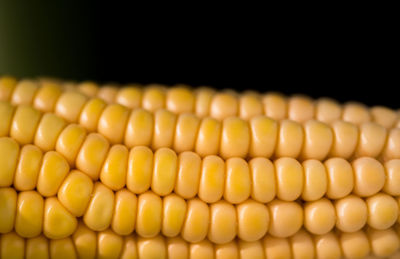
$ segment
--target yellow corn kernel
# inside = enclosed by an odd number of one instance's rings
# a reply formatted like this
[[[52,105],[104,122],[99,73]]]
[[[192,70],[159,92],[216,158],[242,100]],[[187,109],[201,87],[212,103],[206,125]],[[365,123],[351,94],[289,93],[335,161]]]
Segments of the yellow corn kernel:
[[[237,217],[235,207],[231,204],[225,201],[219,201],[210,205],[210,227],[208,233],[208,239],[212,242],[218,244],[227,243],[233,240],[237,233]]]
[[[276,194],[276,190],[275,169],[273,163],[269,160],[265,158],[253,158],[249,163],[252,182],[251,192],[251,197],[255,200],[264,203],[266,203],[274,199]]]
[[[315,110],[313,102],[309,97],[298,95],[300,96],[293,96],[293,97],[289,99],[288,106],[288,117],[289,119],[300,123],[305,122],[313,118]]]
[[[340,259],[342,255],[342,254],[339,242],[336,236],[331,232],[328,233],[324,235],[316,235],[314,236],[314,240],[316,256],[317,258],[336,259]]]
[[[176,237],[172,238],[168,238],[167,243],[167,250],[168,258],[184,259],[188,259],[189,257],[189,247],[188,243],[184,241],[181,237]]]
[[[395,123],[397,118],[397,116],[396,112],[388,108],[380,106],[375,106],[370,109],[371,117],[372,115],[372,120],[378,124],[388,129],[392,127]]]
[[[136,231],[140,236],[145,237],[155,237],[159,233],[161,229],[162,219],[162,201],[160,197],[152,192],[149,191],[140,195],[138,199],[138,210],[136,222]]]
[[[223,192],[224,188],[225,168],[224,161],[220,157],[216,156],[208,156],[203,159],[201,173],[199,189],[198,195],[200,198],[202,200],[209,203],[215,202],[221,199]]]
[[[346,196],[353,190],[354,184],[354,177],[352,168],[348,161],[340,158],[332,158],[327,160],[324,164],[326,168],[327,172],[328,182],[327,190],[326,194],[328,198],[333,199],[337,199],[342,198]]]
[[[192,243],[202,241],[206,236],[208,231],[210,218],[210,212],[209,208],[206,203],[196,198],[195,199],[189,200],[187,204],[187,211],[185,220],[181,234],[183,238],[187,241]]]
[[[195,110],[195,114],[201,118],[205,117],[205,116],[209,115],[210,108],[210,104],[214,94],[215,94],[215,90],[205,87],[200,87],[196,89],[195,88],[196,99]]]
[[[39,236],[34,238],[30,238],[26,240],[26,244],[25,257],[28,259],[41,259],[41,258],[45,259],[49,259],[50,258],[49,249],[49,240],[47,239],[43,236]]]
[[[314,234],[319,235],[325,234],[332,230],[335,225],[336,219],[336,214],[335,209],[331,201],[325,198],[316,201],[308,202],[304,205],[304,225],[306,229],[310,232]]]
[[[78,122],[79,116],[82,110],[82,109],[87,101],[87,97],[84,95],[77,92],[68,91],[64,93],[63,93],[58,100],[55,107],[55,114],[65,119],[67,122],[72,123]]]
[[[86,138],[81,147],[77,156],[76,163],[76,167],[80,170],[88,175],[93,181],[98,179],[103,162],[105,159],[109,149],[109,144],[105,138],[101,135],[96,133],[90,133]]]
[[[102,231],[108,228],[111,223],[114,209],[114,193],[107,187],[98,181],[94,186],[93,192],[91,196],[91,199],[84,215],[83,219],[86,225],[91,229],[97,231]]]
[[[168,89],[166,97],[166,108],[171,111],[178,114],[183,113],[188,113],[193,112],[194,108],[195,99],[193,94],[191,90],[186,87],[183,87],[177,86],[172,88]]]
[[[206,118],[201,121],[197,137],[195,148],[196,153],[203,157],[209,155],[215,155],[219,152],[220,138],[221,126],[222,128],[221,122],[211,118]]]
[[[239,250],[237,246],[235,241],[233,241],[226,244],[215,245],[215,259],[239,259]]]
[[[112,144],[117,144],[122,142],[124,137],[125,130],[129,115],[129,110],[125,107],[121,105],[117,104],[107,105],[106,107],[101,115],[99,120],[97,129],[99,133],[106,137]]]
[[[174,192],[186,199],[192,198],[198,193],[200,178],[201,163],[201,159],[197,153],[187,151],[189,152],[183,152],[179,154],[178,161],[178,169],[176,182]]]
[[[10,131],[10,136],[21,144],[26,144],[33,143],[34,138],[36,130],[42,115],[41,113],[30,106],[22,105],[17,107],[14,115]]]
[[[153,168],[153,153],[148,147],[142,146],[132,148],[129,154],[128,163],[128,169],[126,182],[128,189],[134,193],[140,194],[146,191],[150,188],[152,178]]]
[[[278,140],[275,153],[275,157],[290,157],[295,158],[299,156],[303,144],[304,138],[304,134],[302,126],[298,123],[293,121],[288,120],[280,121],[278,136]]]
[[[259,115],[263,115],[263,107],[261,102],[260,97],[257,93],[252,92],[249,92],[242,94],[239,99],[239,117],[244,118],[242,119],[248,120]]]
[[[63,182],[58,191],[57,197],[61,204],[70,212],[78,218],[84,214],[90,200],[93,188],[93,182],[88,176],[81,172],[77,170],[72,170],[68,175]]]
[[[94,82],[88,81],[83,81],[85,82],[81,82],[78,86],[77,84],[77,89],[81,92],[88,96],[93,97],[97,95],[99,90],[99,86]]]
[[[269,230],[270,234],[276,237],[288,237],[294,234],[300,229],[303,224],[303,220],[304,216],[302,207],[298,203],[294,202],[290,202],[278,200],[274,200],[268,204],[269,214],[271,218]]]
[[[379,257],[384,257],[388,256],[392,254],[397,250],[399,249],[400,245],[399,237],[393,229],[379,230],[374,229],[369,227],[368,232],[368,236],[370,241],[371,247],[373,254]]]
[[[388,194],[394,196],[399,196],[400,194],[400,174],[398,173],[400,170],[400,159],[394,159],[389,161],[384,164],[385,168],[386,177],[385,182],[385,184],[383,188],[383,191]]]
[[[159,235],[158,236],[151,238],[145,238],[139,237],[137,241],[137,244],[138,258],[159,259],[165,259],[167,258],[167,254],[165,241],[163,237]]]
[[[250,128],[251,134],[249,152],[249,157],[264,157],[268,158],[272,156],[274,152],[277,141],[278,127],[278,123],[270,118],[263,116],[258,116],[250,119]]]
[[[44,212],[43,231],[46,237],[53,239],[65,238],[71,235],[75,230],[77,226],[77,219],[63,207],[56,197],[53,197],[45,199]]]
[[[9,136],[9,132],[11,127],[12,122],[14,113],[15,111],[15,107],[11,105],[7,102],[0,101],[0,118],[2,118],[0,121],[0,137]],[[1,96],[1,91],[0,94]]]
[[[124,245],[123,250],[121,254],[121,259],[137,259],[139,258],[138,255],[137,247],[135,238],[131,236],[126,236],[124,241]]]
[[[100,117],[102,114],[107,105],[102,99],[97,98],[93,98],[86,103],[81,112],[79,118],[79,124],[83,126],[87,131],[92,132],[96,131]]]
[[[6,233],[10,232],[13,228],[14,226],[14,222],[16,214],[17,202],[17,194],[15,190],[11,188],[0,188],[0,233]]]
[[[72,237],[76,252],[79,258],[92,259],[96,258],[97,244],[97,238],[96,233],[90,230],[83,222],[79,222],[78,226]]]
[[[377,124],[373,123],[365,123],[360,126],[359,140],[358,145],[356,150],[356,154],[358,157],[363,156],[377,157],[381,152],[386,142],[387,136],[387,130],[383,127]]]
[[[34,144],[39,147],[44,151],[54,150],[57,140],[63,129],[67,126],[65,121],[61,118],[55,115],[50,113],[43,114],[43,116],[38,126],[34,139]]]
[[[264,95],[262,99],[262,100],[264,107],[264,111],[265,115],[272,118],[276,120],[283,120],[281,119],[287,118],[287,102],[286,98],[282,95],[278,93],[269,93],[265,95]]]
[[[38,88],[39,88],[37,82],[30,80],[21,80],[16,86],[12,94],[11,101],[11,103],[20,105],[24,104],[29,106],[32,102],[36,92],[37,92]]]
[[[244,159],[240,158],[231,158],[226,161],[226,177],[225,184],[224,199],[230,203],[237,204],[242,202],[249,198],[251,190],[251,184],[249,168],[248,163]]]
[[[141,107],[142,95],[142,90],[138,87],[140,86],[133,85],[132,86],[128,86],[123,88],[119,90],[116,96],[116,103],[118,103],[127,107],[131,109],[136,109]]]
[[[383,160],[386,161],[393,159],[397,159],[400,158],[400,128],[392,128],[388,133],[388,134],[385,146],[382,153]],[[0,112],[0,117],[1,115],[1,110]]]
[[[154,169],[152,179],[151,189],[157,194],[161,196],[167,195],[173,191],[175,185],[177,170],[177,156],[175,152],[168,148],[159,148],[154,154]]]
[[[120,258],[120,255],[122,251],[123,245],[123,238],[109,230],[101,232],[98,235],[97,252],[98,250],[97,257],[97,258],[102,259],[110,259],[114,258],[116,259]]]
[[[78,125],[74,124],[69,124],[60,134],[57,141],[56,146],[56,151],[65,157],[71,167],[75,165],[76,160],[81,147],[86,137],[86,133],[85,129]]]
[[[145,146],[150,146],[152,142],[153,137],[154,121],[153,115],[151,112],[141,109],[134,109],[132,111],[127,124],[126,129],[124,142],[129,148],[142,145]]]
[[[170,237],[174,237],[178,235],[181,231],[186,215],[187,205],[184,199],[174,194],[170,194],[163,199],[163,205],[162,228],[162,232],[164,236]]]
[[[113,103],[116,97],[118,90],[118,86],[112,85],[105,85],[98,89],[97,96],[102,99],[108,103]]]
[[[46,83],[40,87],[35,96],[33,102],[33,106],[37,109],[44,112],[53,112],[57,101],[62,92],[61,88],[58,84],[50,83]]]
[[[38,176],[37,187],[38,192],[42,195],[46,197],[52,196],[56,195],[58,190],[67,174],[69,171],[69,166],[66,160],[58,153],[54,151],[49,151],[44,155],[42,165]]]
[[[214,94],[210,104],[210,116],[217,119],[218,120],[222,120],[231,116],[236,116],[238,113],[238,108],[239,104],[237,99],[232,92],[226,91],[227,92],[222,92]]]
[[[315,119],[316,119],[325,123],[333,123],[333,122],[338,120],[341,118],[342,108],[336,101],[328,98],[322,98],[318,100],[317,99],[315,110]]]
[[[41,195],[35,191],[28,191],[24,192],[20,192],[18,196],[16,217],[15,222],[15,230],[17,234],[23,237],[28,238],[37,236],[41,233],[42,229],[43,218],[44,208],[44,203],[43,199]]]
[[[19,152],[19,147],[16,141],[10,138],[4,137],[0,137],[0,169],[1,167],[0,174],[0,187],[6,187],[11,186],[14,176],[15,171],[17,164]]]
[[[374,195],[382,189],[385,183],[385,173],[384,168],[381,163],[374,159],[369,157],[363,157],[357,159],[352,162],[352,165],[354,172],[355,179],[353,192],[357,195],[361,197],[365,197]]]
[[[391,196],[381,193],[379,193],[366,199],[368,210],[368,225],[375,229],[379,230],[383,230],[388,228],[394,225],[398,218],[399,206],[395,199]]]
[[[77,258],[77,255],[72,241],[71,238],[65,238],[61,239],[54,239],[50,240],[50,258],[68,259],[72,259]]]
[[[178,117],[176,125],[176,129],[174,139],[173,149],[178,153],[194,150],[195,143],[200,122],[199,118],[191,114],[183,114]]]
[[[25,255],[24,256],[25,250],[25,240],[14,232],[9,232],[11,233],[4,234],[1,236],[0,243],[0,257],[3,258],[12,258],[19,259],[19,258],[23,259]]]
[[[367,107],[364,105],[360,103],[355,102],[352,102],[345,104],[343,108],[342,119],[349,122],[359,125],[365,122],[367,122],[371,121],[371,117]]]
[[[237,206],[238,228],[238,235],[240,239],[249,242],[260,240],[268,231],[270,218],[269,214],[268,209],[265,205],[251,200],[247,200]]]
[[[120,189],[124,187],[126,182],[126,175],[128,159],[128,150],[125,146],[121,145],[113,145],[110,149],[101,171],[100,174],[100,181],[110,188],[115,191]]]
[[[263,259],[265,258],[263,246],[262,247],[261,241],[259,241],[249,242],[240,240],[238,241],[239,245],[240,254],[241,258],[246,258]]]
[[[314,120],[309,120],[303,124],[304,130],[304,137],[305,137],[301,156],[305,159],[311,159],[324,160],[328,154],[331,148],[333,140],[333,134],[331,128],[327,124]]]
[[[158,149],[164,147],[172,147],[175,130],[177,116],[171,112],[162,109],[162,110],[155,111],[154,116],[154,127],[152,145],[152,149]]]
[[[115,193],[115,204],[113,216],[111,226],[113,231],[120,235],[128,235],[132,233],[134,229],[136,220],[137,210],[137,197],[132,193],[126,189],[123,189]]]
[[[353,195],[350,195],[336,201],[335,204],[336,216],[337,214],[336,227],[340,230],[346,232],[355,232],[360,230],[367,223],[368,211],[367,205],[364,200],[357,196]]]
[[[230,117],[232,118],[227,118],[223,120],[220,149],[219,154],[225,159],[232,157],[246,157],[249,149],[250,143],[250,133],[249,126],[247,122],[241,119],[234,117]]]
[[[0,78],[0,101],[6,101],[10,100],[11,97],[16,85],[17,85],[17,81],[15,78],[7,76],[4,76]]]
[[[280,158],[274,162],[276,172],[277,188],[277,197],[282,200],[288,201],[292,201],[297,199],[301,195],[303,188],[304,176],[303,169],[300,163],[296,160],[292,158]]]
[[[203,241],[196,243],[194,243],[190,244],[190,258],[193,259],[214,259],[214,252],[213,243],[207,240],[203,240]]]
[[[293,258],[297,259],[300,258],[315,258],[314,244],[310,234],[303,230],[300,230],[294,235],[290,238]]]
[[[302,194],[301,198],[306,201],[314,201],[319,199],[324,196],[327,190],[328,181],[327,177],[327,173],[325,167],[320,161],[311,159],[312,160],[307,160],[302,163],[303,168],[304,172],[304,185]]]
[[[358,232],[350,233],[342,233],[340,237],[340,242],[343,253],[344,256],[348,258],[363,258],[367,256],[370,252],[371,248],[366,234],[362,231],[356,231]]]
[[[165,94],[165,90],[162,86],[156,85],[152,85],[150,86],[145,88],[143,95],[142,102],[142,107],[147,110],[151,111],[155,111],[157,110],[165,107],[165,101],[166,97]]]
[[[288,239],[274,237],[267,235],[263,240],[264,251],[265,253],[266,258],[291,258],[291,251],[289,241]]]

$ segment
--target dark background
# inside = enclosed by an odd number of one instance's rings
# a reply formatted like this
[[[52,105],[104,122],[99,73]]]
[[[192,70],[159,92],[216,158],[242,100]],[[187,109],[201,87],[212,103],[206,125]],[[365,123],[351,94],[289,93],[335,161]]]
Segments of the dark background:
[[[75,80],[94,80],[101,83],[111,82],[124,83],[136,82],[145,84],[154,82],[170,85],[182,83],[194,86],[206,85],[221,89],[232,88],[239,91],[254,89],[263,92],[273,90],[288,94],[303,93],[313,97],[330,96],[342,102],[353,100],[372,105],[385,105],[394,108],[400,108],[397,90],[399,83],[397,54],[392,47],[395,36],[379,27],[354,25],[340,26],[337,22],[322,24],[317,19],[303,24],[301,20],[287,23],[278,20],[265,26],[255,14],[251,20],[237,15],[230,20],[220,19],[220,23],[209,22],[208,14],[196,16],[192,13],[145,12],[141,17],[141,10],[108,2],[103,6],[89,2],[60,1],[35,3],[12,1],[0,3],[0,75],[8,74],[19,77],[49,76]]]

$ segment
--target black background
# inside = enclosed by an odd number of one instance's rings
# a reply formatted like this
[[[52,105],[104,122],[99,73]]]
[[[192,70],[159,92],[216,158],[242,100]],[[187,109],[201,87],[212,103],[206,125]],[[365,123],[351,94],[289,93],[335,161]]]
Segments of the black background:
[[[20,77],[50,76],[76,80],[94,80],[101,83],[116,82],[121,84],[136,82],[145,84],[154,82],[170,85],[184,83],[195,87],[205,85],[220,89],[231,88],[238,90],[279,91],[289,95],[299,93],[307,94],[315,98],[328,96],[343,102],[354,100],[370,105],[385,105],[396,109],[400,107],[397,91],[399,84],[397,55],[393,47],[392,33],[386,32],[381,28],[368,25],[362,26],[341,26],[337,22],[324,24],[317,20],[305,24],[301,20],[289,22],[279,21],[268,23],[256,14],[251,20],[237,15],[228,19],[220,18],[218,24],[210,20],[207,13],[196,16],[192,13],[182,11],[174,14],[161,10],[151,10],[145,13],[136,8],[109,2],[103,5],[86,2],[62,1],[44,3],[19,3],[11,1],[0,4],[0,75],[8,74]]]

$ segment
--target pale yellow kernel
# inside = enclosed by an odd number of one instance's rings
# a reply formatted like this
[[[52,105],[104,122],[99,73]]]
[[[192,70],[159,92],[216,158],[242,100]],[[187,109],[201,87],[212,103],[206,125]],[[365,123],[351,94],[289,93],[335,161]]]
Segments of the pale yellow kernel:
[[[127,124],[126,129],[124,142],[129,148],[142,145],[145,146],[150,146],[152,142],[153,135],[154,123],[153,113],[142,109],[136,109],[132,111]]]
[[[138,87],[140,86],[133,85],[131,86],[127,86],[119,90],[116,96],[115,102],[120,104],[132,109],[140,108],[141,107],[142,95],[142,90]]]
[[[307,160],[302,163],[303,168],[304,172],[304,185],[302,195],[302,199],[306,201],[314,201],[319,199],[324,196],[327,191],[327,187],[328,183],[327,174],[326,170],[322,162],[312,159],[311,160]]]
[[[194,243],[190,244],[190,258],[193,259],[214,259],[214,254],[215,256],[214,250],[213,243],[207,240],[204,240],[198,243]]]
[[[102,99],[107,103],[114,103],[119,89],[118,86],[114,85],[105,85],[100,87],[97,93],[97,96]]]
[[[100,174],[100,178],[101,182],[110,188],[115,191],[121,189],[125,186],[126,182],[126,175],[128,164],[128,149],[123,145],[118,144],[111,147],[109,151],[102,167]]]
[[[280,238],[267,235],[263,240],[263,245],[266,258],[286,258],[292,258],[291,253],[290,245],[289,243],[289,239],[285,238]]]
[[[267,116],[272,118],[276,120],[281,120],[287,118],[287,111],[288,107],[286,98],[282,95],[278,93],[269,93],[265,95],[264,95],[262,99],[264,106],[264,114]]]
[[[28,144],[33,143],[37,127],[38,127],[40,119],[42,115],[41,112],[35,109],[30,106],[24,105],[19,105],[16,110],[13,119],[10,131],[10,136],[21,144]]]
[[[195,89],[196,99],[195,97],[196,102],[195,107],[195,113],[198,117],[202,118],[209,115],[210,109],[210,105],[213,98],[214,93],[215,95],[215,90],[210,88],[204,87],[200,87]]]
[[[138,194],[147,191],[150,187],[152,178],[153,168],[153,153],[148,147],[144,146],[141,146],[132,148],[129,154],[128,162],[127,183],[127,188],[134,193]]]
[[[290,98],[289,97],[288,106],[288,118],[294,121],[302,123],[302,122],[306,122],[314,117],[315,110],[313,102],[313,100],[308,97],[304,96],[294,96]]]
[[[243,158],[247,156],[250,144],[250,131],[248,122],[236,117],[231,117],[223,120],[222,132],[221,135],[220,155],[225,159],[233,157],[243,157]]]
[[[56,197],[52,197],[45,200],[44,211],[43,232],[46,237],[52,239],[58,239],[67,237],[73,234],[77,226],[77,219],[63,207]]]
[[[198,154],[189,151],[179,154],[178,161],[178,169],[176,182],[174,192],[186,199],[192,198],[198,193],[199,187],[200,177],[201,163],[201,159]]]
[[[94,98],[90,100],[89,100],[83,107],[81,112],[79,116],[79,124],[83,126],[87,131],[92,132],[96,131],[100,117],[103,112],[103,111],[107,105],[106,104],[102,99],[98,98]]]
[[[241,95],[239,101],[239,117],[244,119],[247,120],[259,115],[263,115],[263,106],[260,98],[258,94],[253,92],[248,92]]]
[[[278,124],[276,121],[264,116],[258,116],[251,119],[250,121],[251,141],[250,139],[249,157],[263,157],[270,158],[273,154],[276,146],[277,140],[278,128]]]
[[[203,159],[200,180],[199,190],[198,194],[199,198],[208,203],[216,202],[216,201],[220,200],[222,196],[224,191],[225,169],[225,163],[220,157],[216,156],[208,156]]]
[[[17,195],[16,191],[12,188],[0,188],[0,205],[1,203],[0,210],[0,233],[4,234],[10,232],[13,228],[16,215],[17,201]]]
[[[136,221],[137,209],[137,199],[136,195],[126,189],[123,189],[115,193],[115,206],[111,226],[114,232],[120,235],[128,235],[132,233],[134,229]]]
[[[382,155],[384,161],[387,161],[391,159],[399,159],[400,157],[400,128],[392,128],[388,133],[388,134],[385,146],[383,150]],[[0,111],[0,115],[1,117],[1,113]]]
[[[173,238],[168,238],[167,243],[167,248],[168,258],[181,259],[189,259],[189,244],[180,237],[175,237]]]
[[[327,171],[328,181],[327,193],[326,194],[328,198],[333,199],[338,199],[346,196],[353,190],[354,184],[354,176],[352,168],[349,162],[341,158],[332,158],[327,160],[324,164]]]
[[[147,87],[146,87],[144,92],[143,94],[142,103],[142,107],[147,110],[152,111],[152,112],[165,107],[165,101],[166,97],[165,94],[165,90],[163,87],[156,85],[151,85]]]
[[[307,232],[302,229],[290,238],[291,246],[292,250],[293,258],[296,259],[302,258],[307,259],[315,258],[315,254],[314,245],[311,235]]]
[[[399,210],[399,205],[393,197],[383,193],[379,193],[366,199],[368,210],[368,225],[375,229],[382,230],[387,229],[395,224],[398,218]]]
[[[244,159],[240,158],[231,158],[226,161],[225,188],[224,195],[224,199],[230,203],[237,204],[242,202],[249,198],[251,191],[251,183],[250,172],[248,164]]]
[[[44,151],[54,150],[56,145],[57,140],[61,132],[66,126],[66,122],[61,118],[51,113],[47,113],[43,115],[43,116],[38,126],[34,139],[34,144],[39,147]]]
[[[173,191],[175,185],[177,170],[177,157],[176,153],[172,150],[168,148],[162,148],[157,150],[154,154],[154,169],[152,179],[151,189],[157,194],[161,196],[167,195]]]
[[[399,196],[400,194],[400,174],[397,172],[400,172],[400,159],[394,159],[389,161],[384,164],[386,176],[385,183],[383,189],[384,192],[390,195],[395,196]]]
[[[95,231],[102,231],[108,228],[111,223],[114,210],[115,202],[114,193],[107,187],[100,182],[96,182],[94,186],[93,192],[91,196],[91,199],[84,215],[83,220],[87,226],[91,229]]]
[[[292,158],[280,158],[274,162],[276,175],[277,187],[277,197],[282,200],[288,201],[292,201],[297,199],[301,195],[303,188],[304,176],[303,169],[300,163],[296,160]]]
[[[275,169],[273,163],[269,160],[265,158],[260,157],[252,159],[249,163],[251,178],[251,196],[253,199],[262,203],[266,203],[274,199],[276,194],[276,184]]]
[[[93,183],[91,179],[85,174],[77,170],[72,170],[68,175],[62,184],[58,191],[58,195],[57,196],[61,204],[74,215],[78,217],[82,216],[85,212],[91,197],[93,188]]]
[[[78,257],[81,258],[94,259],[96,255],[97,245],[97,233],[91,230],[81,221],[80,221],[76,230],[72,236],[73,241]]]
[[[388,129],[394,126],[395,123],[398,117],[395,111],[383,106],[375,106],[370,109],[370,112],[372,116],[372,120],[376,123]]]
[[[215,245],[215,259],[239,259],[239,254],[238,247],[236,241],[233,241],[226,244],[223,244]]]
[[[58,138],[56,145],[56,151],[65,157],[71,167],[75,167],[77,157],[82,145],[86,139],[87,134],[85,129],[79,125],[75,124],[69,124],[61,133]]]
[[[237,116],[239,108],[238,109],[239,104],[238,100],[235,95],[231,92],[226,91],[228,92],[223,92],[217,93],[214,95],[210,104],[210,116],[217,119],[218,120],[222,120],[231,116]]]
[[[138,258],[155,259],[166,259],[167,257],[166,244],[164,238],[160,235],[157,236],[152,238],[147,238],[139,237],[137,241],[137,244]]]
[[[166,107],[168,110],[178,114],[183,113],[189,113],[193,112],[194,108],[195,98],[192,92],[188,87],[184,86],[176,86],[169,89],[168,89],[166,97]]]
[[[43,199],[41,195],[35,191],[28,191],[24,192],[20,192],[18,195],[17,210],[15,222],[15,229],[16,233],[22,237],[29,238],[36,237],[41,233],[42,229],[43,218],[44,208],[44,203]]]
[[[270,219],[268,209],[266,205],[254,201],[250,199],[242,203],[237,206],[238,228],[238,237],[242,240],[250,242],[260,240],[267,232],[269,227]]]
[[[316,256],[317,258],[326,259],[340,259],[342,255],[342,254],[339,242],[336,236],[333,232],[330,232],[324,235],[314,235],[314,241]]]
[[[84,106],[87,101],[87,97],[84,95],[78,92],[70,91],[69,91],[62,93],[56,104],[55,111],[55,113],[59,116],[63,118],[68,122],[72,123],[80,121],[79,120],[79,116]]]
[[[278,140],[275,153],[275,157],[288,157],[297,158],[301,151],[303,144],[304,138],[304,134],[302,126],[298,123],[293,121],[287,120],[280,121],[278,136]]]
[[[314,120],[309,120],[303,125],[304,129],[305,138],[304,140],[302,153],[301,155],[303,159],[311,159],[324,160],[330,151],[332,146],[333,138],[333,134],[331,128],[327,124]]]
[[[13,182],[15,170],[17,166],[18,159],[19,153],[19,146],[16,141],[11,138],[5,137],[0,137],[0,169],[1,167],[0,174],[0,187],[6,187],[10,186]]]
[[[315,110],[315,119],[319,121],[321,121],[325,123],[331,123],[341,118],[342,108],[340,104],[339,104],[334,100],[327,98],[322,98],[318,100],[317,99]]]
[[[359,129],[360,131],[358,144],[355,155],[358,157],[366,156],[373,157],[377,157],[382,151],[386,142],[387,135],[387,131],[384,127],[372,122],[368,122],[360,125]]]
[[[80,83],[76,86],[79,91],[87,96],[92,97],[96,96],[99,90],[99,86],[94,82],[89,81],[85,81]]]
[[[269,232],[272,236],[277,237],[282,237],[282,238],[291,236],[299,230],[303,224],[303,220],[304,216],[302,207],[298,203],[294,202],[290,202],[278,200],[274,200],[268,204],[269,214],[271,219],[270,223]]]
[[[123,248],[123,239],[120,235],[116,234],[110,230],[105,230],[107,231],[100,232],[98,235],[97,250],[97,258],[102,259],[117,259],[119,258]]]
[[[136,241],[135,237],[131,236],[126,236],[124,241],[124,245],[123,250],[121,255],[121,259],[138,259],[138,253],[137,248]]]
[[[332,230],[335,225],[336,220],[336,216],[335,209],[331,201],[325,198],[316,201],[310,202],[305,203],[304,208],[304,225],[306,229],[310,232],[314,234],[320,235],[325,234]]]
[[[162,202],[161,197],[149,191],[140,195],[139,194],[138,203],[138,209],[136,221],[136,231],[140,236],[145,237],[155,237],[159,233],[161,229],[162,219]]]
[[[195,142],[196,142],[197,134],[200,122],[199,118],[192,114],[182,114],[177,118],[176,131],[174,137],[174,142],[173,147],[176,152],[179,153],[186,151],[190,151],[194,150]]]
[[[154,128],[152,146],[154,150],[164,147],[172,147],[174,135],[175,134],[176,122],[177,116],[171,112],[163,109],[155,112],[154,117]]]
[[[239,240],[239,244],[240,254],[241,258],[246,258],[263,259],[265,258],[264,251],[261,241],[248,242],[246,241]]]
[[[34,98],[33,102],[33,106],[37,109],[44,112],[53,112],[55,108],[56,103],[59,97],[62,93],[62,89],[61,89],[60,85],[59,85],[55,83],[44,83],[38,90]]]
[[[208,239],[212,242],[218,244],[228,243],[234,239],[237,233],[237,217],[235,207],[231,204],[225,201],[219,201],[210,205],[210,226],[208,234]]]
[[[35,95],[39,87],[38,83],[32,80],[20,80],[22,81],[18,82],[12,94],[11,101],[12,104],[21,105],[28,105],[32,104]]]
[[[220,143],[220,134],[222,126],[222,123],[212,118],[205,118],[201,121],[200,125],[195,146],[195,152],[199,154],[202,157],[209,155],[217,155],[219,151]]]
[[[368,210],[367,205],[364,200],[357,196],[353,195],[349,195],[345,197],[336,201],[335,203],[336,217],[337,215],[336,227],[340,230],[344,232],[353,232],[358,231],[364,227],[367,222],[368,214]]]
[[[353,192],[357,195],[363,197],[367,197],[375,194],[380,191],[383,187],[385,183],[385,173],[384,168],[380,162],[373,158],[369,157],[364,157],[356,159],[352,163],[352,165],[354,172],[355,179]]]
[[[371,121],[371,116],[367,107],[364,105],[360,103],[354,102],[350,102],[346,104],[345,104],[343,109],[342,118],[345,122],[346,121],[353,123],[357,125],[362,124],[362,123]]]
[[[174,237],[178,235],[181,231],[185,219],[187,207],[186,200],[175,194],[171,194],[163,198],[163,207],[162,228],[162,232],[164,236],[170,237]]]
[[[341,247],[343,252],[343,255],[348,258],[352,258],[357,259],[366,257],[370,252],[371,249],[370,246],[367,236],[364,231],[356,231],[358,232],[350,233],[341,233],[340,240]]]
[[[122,143],[123,139],[124,139],[126,126],[129,116],[129,110],[125,107],[119,104],[113,104],[106,106],[101,115],[98,124],[97,131],[108,139],[110,143],[115,144]]]
[[[187,204],[187,211],[185,220],[181,234],[183,238],[187,241],[192,243],[201,241],[205,238],[208,232],[210,220],[210,210],[208,205],[199,199],[195,198],[196,199],[189,200]]]
[[[345,159],[349,159],[355,151],[358,141],[359,134],[359,130],[357,126],[349,122],[341,121],[336,121],[332,124],[333,136],[333,143],[329,157],[340,157]]]
[[[374,255],[382,258],[383,257],[389,256],[391,255],[399,249],[400,245],[399,237],[393,229],[379,230],[374,229],[369,227],[368,232],[368,238],[370,242],[371,248],[372,251]]]

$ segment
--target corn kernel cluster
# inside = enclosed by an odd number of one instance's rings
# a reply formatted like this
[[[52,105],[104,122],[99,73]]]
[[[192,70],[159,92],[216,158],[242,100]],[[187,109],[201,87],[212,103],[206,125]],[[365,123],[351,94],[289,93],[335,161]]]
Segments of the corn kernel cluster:
[[[0,258],[268,258],[400,258],[400,113],[384,107],[369,108],[357,103],[339,104],[329,99],[313,100],[304,96],[285,97],[274,93],[260,94],[252,92],[240,94],[230,91],[217,92],[209,88],[190,89],[184,86],[168,88],[159,85],[118,87],[110,86],[99,87],[90,81],[76,84],[52,80],[18,80],[0,76]]]

